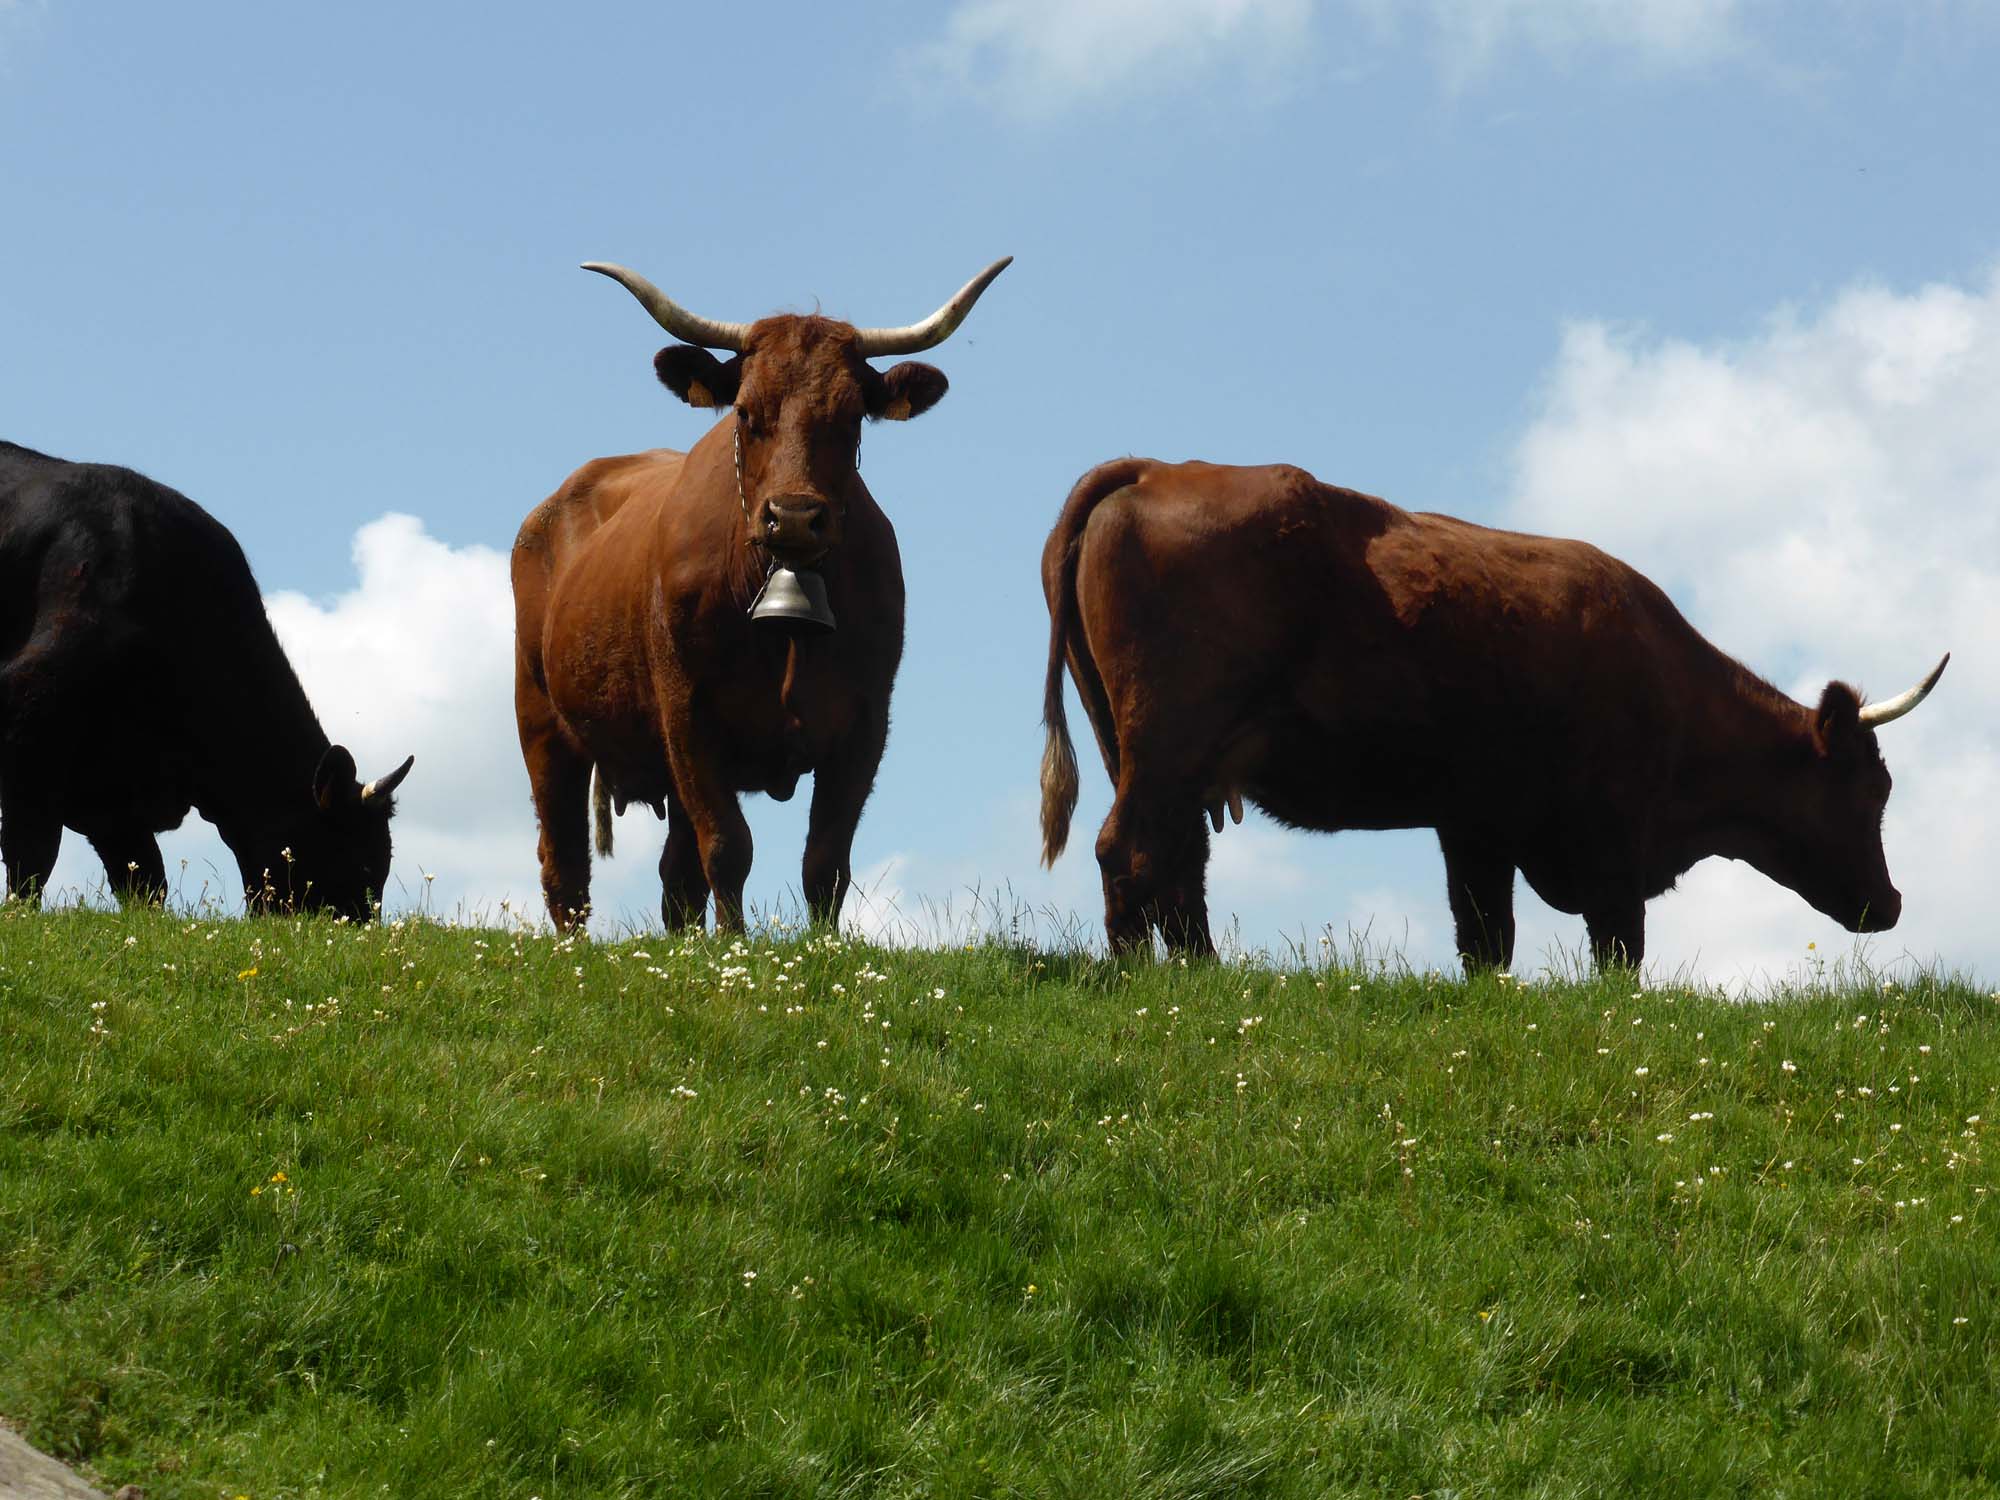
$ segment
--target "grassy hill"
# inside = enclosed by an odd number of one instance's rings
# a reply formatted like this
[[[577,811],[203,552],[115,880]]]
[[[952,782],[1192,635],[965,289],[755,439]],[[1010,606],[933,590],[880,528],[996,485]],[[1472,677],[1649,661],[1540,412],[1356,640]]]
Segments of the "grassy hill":
[[[1984,1133],[2000,1114],[2000,998],[1953,982],[1822,981],[1756,1004],[1623,978],[1539,985],[1399,973],[1132,965],[990,944],[952,952],[884,952],[825,935],[591,943],[496,929],[0,911],[0,1409],[43,1446],[163,1497],[695,1495],[1986,1495],[2000,1488],[2000,1235]]]

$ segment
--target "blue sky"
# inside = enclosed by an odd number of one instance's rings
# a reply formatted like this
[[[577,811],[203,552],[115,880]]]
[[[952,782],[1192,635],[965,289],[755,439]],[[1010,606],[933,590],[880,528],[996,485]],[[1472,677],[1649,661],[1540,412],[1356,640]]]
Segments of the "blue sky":
[[[974,887],[1098,924],[1090,837],[1109,791],[1090,765],[1075,848],[1051,875],[1034,866],[1039,678],[1047,636],[1036,559],[1061,497],[1083,468],[1119,453],[1297,464],[1412,507],[1591,538],[1653,574],[1717,643],[1802,695],[1833,674],[1896,692],[1950,647],[1955,664],[1931,706],[1884,739],[1899,784],[1886,831],[1906,921],[1868,950],[2000,972],[1987,849],[2000,777],[2000,674],[1990,656],[2000,501],[1999,5],[1790,4],[1780,0],[969,0],[848,7],[96,5],[0,0],[0,435],[67,457],[125,462],[190,494],[238,533],[329,731],[381,768],[413,749],[392,898],[475,912],[535,908],[532,825],[506,696],[512,637],[502,561],[521,516],[587,457],[694,440],[705,422],[656,386],[648,362],[662,338],[629,298],[576,262],[622,260],[705,314],[734,319],[809,307],[875,324],[916,319],[997,254],[1018,258],[936,360],[953,389],[922,421],[870,430],[863,472],[900,530],[911,619],[889,754],[855,851],[875,900],[863,923],[938,927]],[[1449,958],[1440,864],[1429,835],[1305,837],[1251,822],[1218,838],[1213,904],[1251,949],[1365,927],[1421,964]],[[1651,910],[1655,958],[1726,980],[1851,946],[1801,901],[1742,869],[1713,861]],[[638,919],[656,909],[658,825],[634,813],[598,880],[599,908]],[[796,887],[804,805],[757,806],[752,900],[771,906]],[[1524,895],[1523,968],[1582,940]],[[167,844],[197,891],[220,849],[193,824]],[[73,838],[57,877],[87,888],[96,874]]]

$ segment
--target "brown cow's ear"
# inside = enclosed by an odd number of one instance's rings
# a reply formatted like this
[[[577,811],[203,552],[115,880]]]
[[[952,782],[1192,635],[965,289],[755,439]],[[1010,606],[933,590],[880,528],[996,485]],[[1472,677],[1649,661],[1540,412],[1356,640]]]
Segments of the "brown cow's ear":
[[[678,343],[660,350],[653,361],[660,382],[689,405],[699,408],[720,408],[734,404],[740,379],[741,356],[732,358],[727,364],[720,362],[708,350]]]
[[[330,745],[317,765],[313,780],[313,796],[321,811],[330,813],[357,800],[360,793],[355,761],[348,749],[339,745]]]
[[[1833,753],[1844,745],[1852,743],[1859,732],[1860,696],[1852,686],[1837,681],[1827,684],[1815,714],[1814,733],[1816,745],[1824,755]]]
[[[942,371],[924,362],[905,361],[880,374],[879,380],[867,384],[868,416],[881,420],[906,420],[922,414],[942,399],[948,388],[948,382]]]

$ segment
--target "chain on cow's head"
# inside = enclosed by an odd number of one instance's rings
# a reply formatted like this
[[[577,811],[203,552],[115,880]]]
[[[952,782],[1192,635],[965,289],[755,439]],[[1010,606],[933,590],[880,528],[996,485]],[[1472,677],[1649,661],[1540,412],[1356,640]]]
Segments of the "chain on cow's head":
[[[741,429],[740,424],[732,424],[734,474],[740,506],[745,524],[745,546],[755,546],[754,530],[751,525],[749,505],[744,486]]]

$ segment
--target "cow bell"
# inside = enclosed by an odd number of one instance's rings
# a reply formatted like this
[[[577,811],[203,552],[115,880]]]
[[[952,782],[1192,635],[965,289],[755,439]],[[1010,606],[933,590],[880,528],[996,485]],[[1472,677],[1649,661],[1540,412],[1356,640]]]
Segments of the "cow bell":
[[[827,630],[835,629],[836,621],[828,602],[826,586],[822,575],[814,570],[799,571],[774,565],[749,610],[750,619],[791,621]]]

